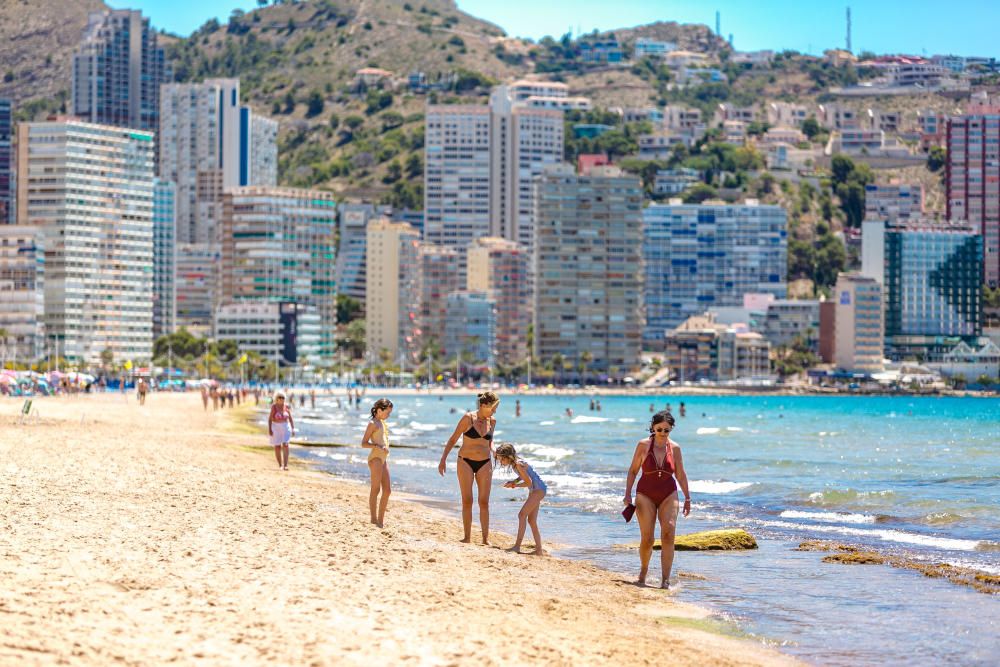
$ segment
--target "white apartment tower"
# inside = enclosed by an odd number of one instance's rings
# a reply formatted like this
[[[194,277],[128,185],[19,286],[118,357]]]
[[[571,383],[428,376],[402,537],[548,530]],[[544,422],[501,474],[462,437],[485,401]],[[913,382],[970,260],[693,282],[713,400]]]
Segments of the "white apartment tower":
[[[534,178],[548,165],[561,163],[563,156],[563,112],[558,109],[529,106],[523,87],[500,86],[492,92],[489,106],[467,105],[433,105],[428,107],[425,146],[425,240],[437,245],[449,245],[459,248],[462,279],[465,273],[465,249],[478,238],[492,236],[519,242],[530,252],[534,246]],[[545,89],[544,81],[531,89]]]
[[[58,355],[87,364],[99,363],[102,351],[109,349],[117,360],[149,360],[152,352],[153,280],[154,136],[152,132],[87,123],[72,118],[21,124],[18,129],[18,223],[43,229],[45,249],[45,325],[47,339]]]

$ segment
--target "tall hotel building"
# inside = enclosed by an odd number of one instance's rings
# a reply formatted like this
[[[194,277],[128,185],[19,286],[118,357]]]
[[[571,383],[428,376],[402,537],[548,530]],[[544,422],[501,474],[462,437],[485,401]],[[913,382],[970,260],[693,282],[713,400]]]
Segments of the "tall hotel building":
[[[534,198],[533,179],[548,165],[561,163],[563,156],[563,112],[559,109],[532,107],[529,99],[508,87],[500,86],[492,93],[489,105],[430,105],[427,110],[425,146],[425,216],[424,239],[436,245],[448,245],[460,249],[461,279],[465,279],[465,251],[474,240],[486,236],[497,236],[522,243],[530,253],[534,242]]]
[[[331,193],[311,190],[257,186],[248,186],[225,191],[224,197],[220,305],[238,302],[291,303],[314,308],[320,322],[319,358],[328,360],[334,357],[336,317],[335,248],[337,223],[336,204]]]
[[[14,180],[13,125],[13,105],[11,100],[0,98],[0,225],[10,222],[14,215]]]
[[[477,240],[468,250],[468,266],[467,289],[471,292],[484,292],[490,295],[495,304],[496,311],[495,330],[495,354],[498,362],[512,366],[522,363],[528,358],[527,335],[531,320],[531,305],[532,297],[528,276],[530,255],[521,244],[503,238],[486,237]]]
[[[590,353],[589,369],[614,375],[631,371],[639,364],[643,323],[642,304],[642,189],[638,178],[624,174],[615,167],[594,167],[587,174],[577,175],[568,164],[548,167],[536,181],[535,218],[537,226],[537,243],[535,255],[536,305],[534,314],[535,352],[544,361],[558,353],[577,365],[584,361],[583,353]]]
[[[412,363],[419,362],[419,313],[421,278],[420,273],[420,234],[410,224],[391,222],[387,218],[370,222],[367,229],[367,288],[366,317],[366,348],[371,359],[377,360],[385,353],[393,362],[407,356]]]
[[[862,274],[876,280],[882,286],[885,300],[885,340],[890,358],[900,359],[914,357],[936,362],[961,340],[972,343],[981,333],[981,311],[982,239],[977,230],[963,224],[945,224],[913,221],[891,225],[879,220],[864,222],[862,226]]]
[[[345,203],[338,206],[339,228],[336,269],[336,278],[338,293],[353,298],[364,304],[366,299],[366,247],[368,222],[384,211],[385,207],[378,207],[369,203]]]
[[[149,360],[152,350],[154,159],[153,132],[87,123],[72,118],[23,124],[18,127],[18,224],[41,227],[45,238],[45,327],[48,340],[61,356],[85,363],[99,363],[102,350],[110,349],[116,360]]]
[[[0,340],[0,347],[4,361],[30,362],[41,358],[45,352],[44,323],[44,265],[43,230],[37,226],[0,224],[0,328],[6,332],[4,340]]]
[[[163,48],[158,45],[157,32],[150,28],[149,20],[136,10],[120,9],[91,13],[81,44],[73,59],[70,110],[77,118],[93,123],[156,131],[160,107],[160,86],[171,79]]]
[[[160,114],[160,144],[159,177],[176,183],[176,209],[179,270],[186,269],[191,279],[179,275],[177,289],[177,324],[193,331],[211,330],[211,315],[218,304],[218,278],[212,258],[219,254],[222,195],[226,189],[249,185],[275,186],[277,179],[276,122],[253,114],[249,108],[240,104],[239,81],[235,79],[214,79],[198,84],[169,84],[162,87]]]
[[[759,204],[753,199],[741,205],[720,203],[684,204],[674,201],[669,204],[648,206],[642,213],[643,238],[642,245],[645,262],[645,315],[644,343],[651,349],[661,349],[666,331],[671,331],[690,317],[717,307],[742,307],[745,293],[769,293],[780,299],[787,295],[787,214],[781,207]]]
[[[881,284],[873,278],[857,274],[840,273],[834,291],[833,324],[833,362],[838,368],[850,372],[877,372],[883,369],[883,342],[883,300]]]
[[[951,117],[948,121],[946,137],[947,157],[945,178],[946,186],[946,216],[949,221],[970,223],[983,236],[983,280],[993,288],[1000,284],[1000,106],[973,106],[964,115]]]
[[[454,354],[455,350],[448,349],[444,333],[448,318],[448,295],[462,289],[459,279],[459,250],[449,246],[438,246],[423,242],[419,249],[421,286],[419,326],[421,334],[421,343],[436,346],[436,351],[448,355]]]
[[[177,256],[175,239],[176,233],[176,220],[175,211],[176,187],[172,182],[156,179],[154,183],[153,230],[154,243],[153,264],[153,332],[154,340],[160,336],[174,332],[176,328],[176,308]]]

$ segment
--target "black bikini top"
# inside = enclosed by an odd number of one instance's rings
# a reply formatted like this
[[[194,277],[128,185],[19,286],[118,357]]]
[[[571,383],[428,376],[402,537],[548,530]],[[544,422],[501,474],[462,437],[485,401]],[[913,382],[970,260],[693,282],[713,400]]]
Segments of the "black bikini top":
[[[477,439],[484,439],[488,441],[493,441],[493,430],[491,427],[490,431],[485,434],[480,434],[475,428],[475,418],[469,415],[472,420],[470,427],[464,434],[467,437]]]

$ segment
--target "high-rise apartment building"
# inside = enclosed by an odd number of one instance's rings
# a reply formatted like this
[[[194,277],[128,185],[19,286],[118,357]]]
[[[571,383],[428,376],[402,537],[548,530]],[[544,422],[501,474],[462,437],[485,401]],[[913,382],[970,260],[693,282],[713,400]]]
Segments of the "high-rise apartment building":
[[[428,107],[425,142],[425,240],[436,245],[450,245],[461,249],[460,264],[464,281],[465,261],[464,251],[475,239],[486,236],[497,236],[520,242],[530,253],[534,240],[534,196],[533,179],[548,165],[560,163],[563,158],[563,112],[559,109],[531,107],[524,95],[527,89],[500,86],[492,92],[489,106],[467,105],[432,105]],[[545,89],[545,82],[536,82],[530,88]]]
[[[883,221],[864,221],[862,228],[862,274],[876,280],[882,285],[885,298],[885,337],[890,358],[919,358],[936,361],[962,339],[970,342],[981,334],[981,318],[982,238],[974,228],[964,224],[947,224],[913,221],[906,223],[888,224]]]
[[[181,277],[177,283],[178,315],[177,324],[193,331],[211,327],[211,317],[220,302],[215,298],[219,292],[217,264],[208,260],[220,254],[220,222],[223,208],[222,195],[226,189],[250,185],[273,186],[277,183],[277,122],[255,115],[248,107],[240,105],[239,79],[213,79],[196,84],[169,84],[163,86],[161,95],[159,177],[176,183],[176,240],[178,244],[179,264],[192,279]]]
[[[584,364],[591,370],[615,375],[628,372],[639,364],[643,323],[642,304],[642,190],[639,179],[610,166],[593,167],[587,175],[577,175],[569,165],[548,167],[536,180],[535,219],[538,223],[535,255],[535,295],[534,327],[535,355],[546,361],[559,354],[576,366]]]
[[[427,243],[422,243],[419,250],[421,277],[420,320],[421,342],[437,352],[449,355],[456,351],[448,348],[444,332],[448,317],[448,295],[463,288],[459,278],[459,257],[461,253],[458,249],[448,246],[437,246]]]
[[[160,85],[170,80],[170,72],[156,32],[138,10],[120,9],[91,13],[81,44],[73,59],[70,109],[73,115],[92,123],[155,131],[158,127]]]
[[[528,276],[531,259],[525,248],[516,242],[496,237],[486,237],[476,240],[468,251],[467,289],[471,292],[486,292],[493,298],[496,310],[495,347],[496,360],[503,364],[512,365],[523,363],[528,357],[527,334],[531,324],[532,296]]]
[[[116,360],[149,360],[152,350],[154,153],[152,132],[82,122],[73,118],[20,124],[17,147],[18,223],[40,227],[44,231],[45,257],[45,334],[62,356],[85,363],[98,363],[102,352],[109,349]]]
[[[484,364],[491,369],[495,362],[495,336],[496,322],[495,301],[487,292],[461,291],[454,291],[447,295],[446,303],[447,315],[443,332],[446,350],[449,356],[454,356],[469,364]]]
[[[662,345],[663,336],[693,315],[701,314],[711,307],[742,307],[744,293],[767,293],[783,299],[787,293],[787,220],[785,211],[777,206],[761,205],[753,199],[743,204],[727,204],[723,203],[683,204],[673,201],[669,204],[648,206],[643,212],[642,227],[644,240],[641,244],[645,260],[645,301],[646,323],[643,342],[655,349]]]
[[[319,358],[329,360],[335,355],[336,306],[335,257],[337,219],[336,204],[331,193],[323,191],[259,186],[249,186],[226,190],[223,196],[221,284],[220,304],[239,302],[295,303],[314,308],[320,319]]]
[[[176,196],[176,187],[172,182],[155,179],[154,184],[153,215],[153,334],[154,338],[174,332],[176,328],[176,315],[177,311],[176,288],[177,258],[175,204]]]
[[[355,299],[364,304],[366,297],[366,256],[367,226],[369,221],[381,215],[388,215],[388,207],[378,206],[368,203],[345,203],[338,206],[339,224],[339,242],[335,275],[339,293]]]
[[[14,215],[14,190],[13,115],[13,102],[8,99],[0,98],[0,225],[10,223]]]
[[[875,279],[858,274],[840,273],[834,291],[835,308],[833,318],[834,341],[833,346],[833,362],[838,368],[850,372],[877,372],[883,369],[883,299],[881,285]]]
[[[221,260],[221,244],[202,244],[176,243],[175,293],[176,303],[176,327],[184,328],[194,335],[204,337],[212,334],[214,313],[220,292],[219,279],[219,267]]]
[[[314,306],[293,302],[241,302],[224,304],[217,310],[214,325],[214,335],[217,340],[234,340],[241,350],[256,352],[267,362],[280,368],[295,366],[302,362],[313,363],[321,356],[320,351],[322,331],[321,317]]]
[[[993,288],[1000,284],[1000,106],[971,106],[964,115],[951,117],[948,121],[946,136],[947,159],[945,176],[946,190],[946,218],[951,221],[971,223],[983,237],[983,280]]]
[[[27,225],[0,225],[0,328],[6,332],[4,339],[0,340],[0,355],[3,361],[31,362],[43,356],[45,347],[44,308],[44,268],[43,231],[40,227]]]
[[[367,229],[367,262],[366,345],[369,356],[376,361],[385,353],[391,361],[408,358],[411,363],[417,362],[419,353],[420,261],[420,234],[408,224],[391,222],[387,218],[370,222]]]

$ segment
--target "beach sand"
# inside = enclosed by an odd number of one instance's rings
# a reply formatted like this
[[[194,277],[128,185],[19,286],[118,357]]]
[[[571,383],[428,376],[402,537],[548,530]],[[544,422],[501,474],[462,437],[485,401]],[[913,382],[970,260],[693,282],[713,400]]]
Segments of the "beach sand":
[[[84,396],[36,400],[39,415],[23,426],[16,424],[21,402],[0,400],[0,485],[4,520],[0,539],[0,664],[203,664],[207,665],[534,664],[571,665],[639,664],[724,665],[794,664],[793,660],[757,643],[704,631],[706,612],[654,588],[641,589],[606,571],[576,562],[511,554],[500,549],[459,544],[460,522],[418,503],[392,498],[384,531],[368,524],[367,489],[296,464],[289,472],[278,472],[271,449],[250,449],[267,443],[264,436],[233,426],[235,412],[203,412],[199,396],[151,394],[144,409],[120,395]]]

